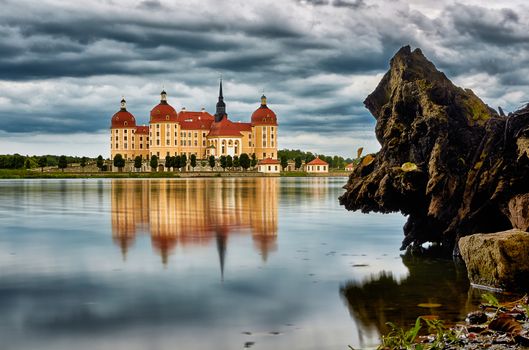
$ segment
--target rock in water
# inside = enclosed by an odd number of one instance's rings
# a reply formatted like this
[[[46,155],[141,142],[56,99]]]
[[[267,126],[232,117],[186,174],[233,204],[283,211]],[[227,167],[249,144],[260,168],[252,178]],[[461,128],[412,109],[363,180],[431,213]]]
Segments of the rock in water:
[[[529,192],[529,141],[529,107],[513,113],[509,117],[501,116],[483,102],[470,90],[457,87],[424,56],[420,49],[412,50],[407,46],[400,49],[391,61],[390,68],[377,87],[366,99],[364,103],[376,119],[376,136],[381,145],[381,149],[371,162],[360,162],[351,175],[339,202],[349,210],[360,210],[364,212],[400,212],[408,216],[404,229],[403,249],[411,245],[419,245],[425,242],[437,242],[455,249],[458,238],[475,233],[504,231],[513,227],[511,216],[522,212],[512,213],[508,202],[514,197]],[[416,171],[404,171],[402,167],[406,162],[417,165]]]
[[[529,233],[514,229],[509,231],[489,234],[475,234],[470,236],[464,237],[459,240],[459,249],[467,267],[468,275],[470,281],[475,284],[484,286],[509,290],[528,290],[529,286]]]

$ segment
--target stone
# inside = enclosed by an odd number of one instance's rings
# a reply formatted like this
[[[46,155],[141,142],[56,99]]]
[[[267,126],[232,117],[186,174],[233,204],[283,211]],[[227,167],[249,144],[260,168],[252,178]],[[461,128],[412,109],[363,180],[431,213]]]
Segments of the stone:
[[[457,243],[460,237],[477,233],[500,232],[514,227],[524,228],[529,219],[527,211],[522,209],[517,199],[513,205],[513,215],[508,208],[510,199],[529,193],[529,106],[502,116],[488,106],[470,90],[456,86],[425,57],[420,49],[411,50],[408,45],[399,50],[391,60],[389,69],[376,88],[363,102],[376,120],[375,134],[381,145],[380,151],[368,157],[367,162],[359,161],[344,187],[346,191],[339,199],[346,209],[365,212],[400,212],[407,216],[401,248],[418,247],[427,242],[437,243],[446,247],[447,252],[457,252]],[[404,171],[402,164],[414,164],[413,171]]]
[[[525,291],[529,290],[529,233],[519,230],[514,229],[508,231],[485,234],[476,234],[464,237],[459,240],[459,249],[462,257],[466,265],[469,279],[475,285],[511,291]]]
[[[529,231],[529,194],[514,196],[508,203],[508,212],[507,214],[514,228],[519,229],[525,231]]]

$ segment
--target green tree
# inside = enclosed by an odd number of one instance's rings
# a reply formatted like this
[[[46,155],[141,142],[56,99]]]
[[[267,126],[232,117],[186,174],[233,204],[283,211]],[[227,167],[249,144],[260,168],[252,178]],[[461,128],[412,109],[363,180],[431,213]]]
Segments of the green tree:
[[[87,162],[87,157],[83,156],[80,161],[80,166],[81,166],[83,173],[84,171],[85,166],[86,168]]]
[[[201,167],[204,168],[207,166],[207,162],[204,160],[202,160],[201,163]]]
[[[97,158],[96,164],[99,170],[101,171],[102,167],[103,169],[104,162],[103,158],[100,154]]]
[[[165,164],[164,164],[167,169],[167,171],[170,171],[170,169],[172,165],[172,161],[171,156],[167,155],[165,158]]]
[[[158,157],[156,155],[152,155],[151,159],[150,160],[150,166],[153,171],[157,171],[158,165]]]
[[[251,163],[250,157],[246,153],[242,153],[244,154],[241,154],[239,161],[241,167],[245,170],[246,170],[250,167]]]
[[[233,161],[233,166],[236,170],[240,170],[238,169],[240,166],[240,160],[238,156],[234,156]]]
[[[181,157],[181,169],[182,167],[184,172],[185,171],[187,170],[186,165],[187,167],[187,158],[186,154],[182,154]]]
[[[334,167],[333,157],[329,156],[323,156],[323,155],[319,158],[327,162],[329,166],[329,169]]]
[[[134,167],[138,170],[136,171],[140,171],[140,170],[142,166],[142,157],[140,156],[136,156],[134,160]]]
[[[227,160],[226,155],[225,157],[224,155],[220,157],[219,162],[220,160],[220,165],[223,169],[224,171],[227,166]]]
[[[190,157],[190,164],[193,170],[194,172],[194,170],[197,165],[197,159],[195,154],[192,154]]]
[[[209,166],[210,166],[213,171],[214,166],[215,168],[216,162],[215,158],[212,154],[208,159]]]
[[[308,153],[305,158],[305,164],[306,164],[310,162],[315,159],[317,158],[311,153]]]
[[[58,164],[58,168],[61,169],[62,172],[64,172],[64,170],[67,166],[67,160],[66,156],[62,155],[59,157]]]
[[[251,157],[251,167],[255,167],[257,164],[257,159],[255,153],[253,153]]]
[[[43,168],[47,166],[47,157],[45,156],[41,156],[38,161],[38,165],[41,169],[41,172],[43,172]]]
[[[230,169],[233,167],[233,159],[231,155],[228,155],[226,158],[226,166],[229,170]]]
[[[280,160],[280,162],[283,172],[285,169],[288,165],[288,160],[286,156],[282,156]]]
[[[25,167],[26,169],[30,169],[31,167],[31,162],[28,156],[25,161]]]
[[[125,165],[125,160],[122,155],[118,153],[118,154],[115,155],[113,162],[114,166],[117,167],[120,172],[122,171],[122,170]]]
[[[295,169],[300,169],[302,165],[302,160],[300,156],[297,156],[295,159]]]
[[[173,165],[176,170],[180,171],[181,165],[181,157],[178,155],[174,157],[173,161]]]

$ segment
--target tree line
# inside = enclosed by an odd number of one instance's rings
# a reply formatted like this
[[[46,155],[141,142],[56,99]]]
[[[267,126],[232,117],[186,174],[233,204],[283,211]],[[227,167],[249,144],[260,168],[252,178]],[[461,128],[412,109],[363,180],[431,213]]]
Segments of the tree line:
[[[295,163],[295,168],[299,170],[304,160],[305,164],[306,164],[318,157],[328,163],[330,168],[342,169],[348,164],[353,162],[353,158],[345,158],[337,155],[331,156],[327,156],[323,154],[319,154],[317,155],[311,152],[307,152],[299,150],[284,149],[278,151],[278,157],[283,164],[284,158],[288,164],[288,160],[293,160]],[[286,166],[282,167],[285,168]]]
[[[210,156],[206,159],[200,160],[197,159],[196,155],[192,154],[188,160],[187,156],[184,153],[183,155],[171,156],[166,156],[163,166],[168,170],[179,171],[186,170],[189,165],[193,170],[200,164],[202,168],[209,166],[213,170],[217,165],[217,160],[214,156]],[[218,160],[218,165],[225,170],[227,169],[236,170],[241,168],[245,171],[251,167],[255,167],[258,162],[255,153],[251,155],[244,153],[239,156],[221,156]],[[121,171],[126,166],[126,161],[121,154],[115,154],[113,161],[113,165]],[[152,170],[157,170],[160,163],[157,156],[153,155],[148,162]],[[134,167],[138,170],[142,169],[143,160],[141,156],[137,156],[134,160]]]
[[[101,170],[105,170],[104,158],[101,155],[96,158],[60,155],[60,156],[55,155],[29,156],[23,156],[19,154],[14,154],[12,155],[0,155],[0,169],[24,169],[41,168],[41,172],[46,167],[57,167],[63,171],[70,164],[78,164],[83,170],[90,163],[96,162],[97,167]]]

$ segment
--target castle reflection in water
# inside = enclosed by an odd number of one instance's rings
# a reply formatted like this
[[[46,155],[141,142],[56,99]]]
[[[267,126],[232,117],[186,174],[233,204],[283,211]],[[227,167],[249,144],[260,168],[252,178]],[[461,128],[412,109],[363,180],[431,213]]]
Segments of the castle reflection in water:
[[[120,180],[111,182],[112,233],[114,242],[120,246],[124,259],[139,234],[149,234],[153,247],[160,255],[164,264],[168,264],[168,257],[177,246],[216,244],[222,271],[224,264],[228,236],[238,234],[251,234],[254,244],[264,261],[276,249],[278,198],[278,179],[270,178],[238,178],[220,179],[139,180],[124,181]]]

